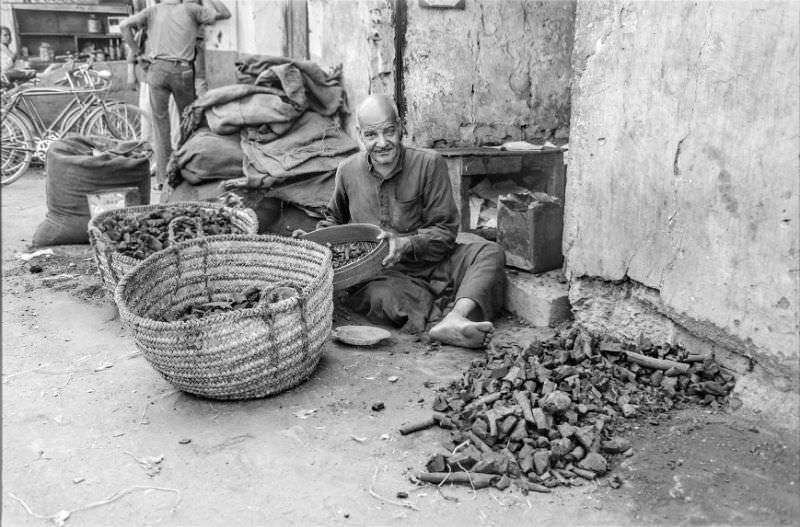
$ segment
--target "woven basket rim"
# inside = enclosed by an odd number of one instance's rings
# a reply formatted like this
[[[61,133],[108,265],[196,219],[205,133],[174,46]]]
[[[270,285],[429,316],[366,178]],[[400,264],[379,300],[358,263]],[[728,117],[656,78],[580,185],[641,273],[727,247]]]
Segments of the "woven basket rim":
[[[240,214],[245,216],[254,223],[257,232],[258,228],[258,219],[255,211],[249,208],[240,208],[227,206],[221,203],[196,201],[179,201],[169,203],[159,204],[139,205],[117,209],[113,209],[102,212],[90,218],[87,229],[91,236],[92,232],[102,243],[109,244],[113,243],[104,232],[100,230],[99,223],[106,218],[117,214],[121,214],[125,217],[145,213],[156,210],[161,210],[173,207],[190,206],[219,209],[223,209],[234,214]],[[133,266],[144,261],[143,259],[137,259],[115,250],[115,257],[122,263],[128,265]]]
[[[114,291],[114,299],[123,319],[127,318],[135,325],[146,324],[153,329],[178,329],[183,330],[206,326],[213,322],[219,322],[225,319],[237,319],[264,314],[268,311],[272,313],[285,311],[301,300],[297,297],[293,297],[274,303],[259,302],[255,307],[222,312],[196,319],[169,322],[143,317],[131,312],[123,298],[123,294],[129,282],[159,259],[169,257],[185,248],[195,245],[229,242],[281,242],[323,252],[325,257],[322,266],[331,266],[332,254],[328,248],[313,242],[277,235],[235,234],[223,234],[221,235],[212,235],[180,242],[150,255],[146,259],[138,261],[137,265],[119,281]],[[301,295],[307,296],[318,287],[325,277],[324,273],[315,277],[302,288]]]

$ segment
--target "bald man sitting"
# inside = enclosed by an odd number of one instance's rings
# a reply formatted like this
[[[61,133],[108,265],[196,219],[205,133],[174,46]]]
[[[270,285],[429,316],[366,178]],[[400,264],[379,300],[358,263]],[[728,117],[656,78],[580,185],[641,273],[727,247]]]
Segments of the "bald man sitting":
[[[503,305],[505,252],[496,244],[488,241],[463,244],[456,244],[459,222],[445,161],[436,152],[403,146],[397,109],[390,97],[375,94],[367,98],[357,110],[357,128],[362,150],[342,162],[336,174],[334,193],[327,208],[326,217],[317,227],[354,222],[374,224],[384,231],[378,236],[389,241],[389,253],[383,263],[383,272],[348,295],[348,303],[357,311],[365,312],[369,318],[399,326],[412,333],[423,331],[438,299],[455,300],[452,310],[430,329],[429,335],[434,340],[461,347],[478,348],[487,345],[495,329],[491,320]]]

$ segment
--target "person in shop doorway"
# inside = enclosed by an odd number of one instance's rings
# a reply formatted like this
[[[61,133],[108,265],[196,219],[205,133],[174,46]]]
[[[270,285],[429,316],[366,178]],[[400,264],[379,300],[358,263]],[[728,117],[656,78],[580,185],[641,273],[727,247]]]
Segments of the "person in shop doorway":
[[[230,18],[231,14],[220,0],[207,0],[207,6],[201,6],[194,2],[175,0],[163,0],[162,2],[145,8],[121,22],[120,27],[124,38],[136,58],[140,56],[147,66],[145,76],[152,116],[153,146],[156,169],[157,188],[161,189],[166,180],[167,162],[172,151],[171,132],[175,127],[171,125],[169,115],[169,98],[173,97],[179,115],[195,98],[195,50],[202,25],[211,24],[218,20]],[[133,29],[146,31],[146,38],[143,49],[134,37]]]
[[[35,72],[19,70],[16,67],[17,53],[11,49],[12,39],[11,29],[5,26],[0,26],[0,81],[4,85],[16,82],[27,80],[35,76]]]
[[[359,106],[357,112],[357,130],[362,150],[341,163],[335,177],[335,190],[318,228],[347,223],[369,223],[382,228],[379,238],[389,241],[389,253],[383,262],[384,270],[375,278],[349,292],[347,302],[351,307],[377,322],[389,322],[413,333],[423,330],[435,316],[436,306],[443,300],[454,302],[449,312],[429,329],[431,339],[459,347],[480,348],[488,344],[494,332],[492,319],[501,308],[504,297],[504,252],[498,244],[487,241],[455,243],[460,223],[444,159],[436,152],[403,146],[397,107],[389,96],[372,94]]]

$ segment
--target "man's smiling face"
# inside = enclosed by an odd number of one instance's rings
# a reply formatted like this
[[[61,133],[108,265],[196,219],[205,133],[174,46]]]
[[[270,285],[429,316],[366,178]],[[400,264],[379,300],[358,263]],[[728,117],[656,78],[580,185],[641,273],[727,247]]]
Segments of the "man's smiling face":
[[[369,156],[374,166],[385,169],[391,169],[395,164],[400,156],[401,150],[401,134],[397,116],[392,106],[381,100],[373,100],[360,109],[358,117],[358,130],[360,139],[365,150]]]
[[[360,134],[362,142],[374,165],[385,166],[393,166],[400,154],[400,138],[399,127],[397,123],[393,121],[385,121],[371,126],[362,128]]]

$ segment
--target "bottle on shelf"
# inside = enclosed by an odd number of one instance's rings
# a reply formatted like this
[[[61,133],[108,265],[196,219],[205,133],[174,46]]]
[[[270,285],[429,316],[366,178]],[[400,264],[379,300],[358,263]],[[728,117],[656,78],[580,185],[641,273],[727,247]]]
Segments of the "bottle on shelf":
[[[102,24],[100,20],[92,13],[87,20],[87,29],[88,33],[96,34],[97,33],[101,33],[102,29]]]

